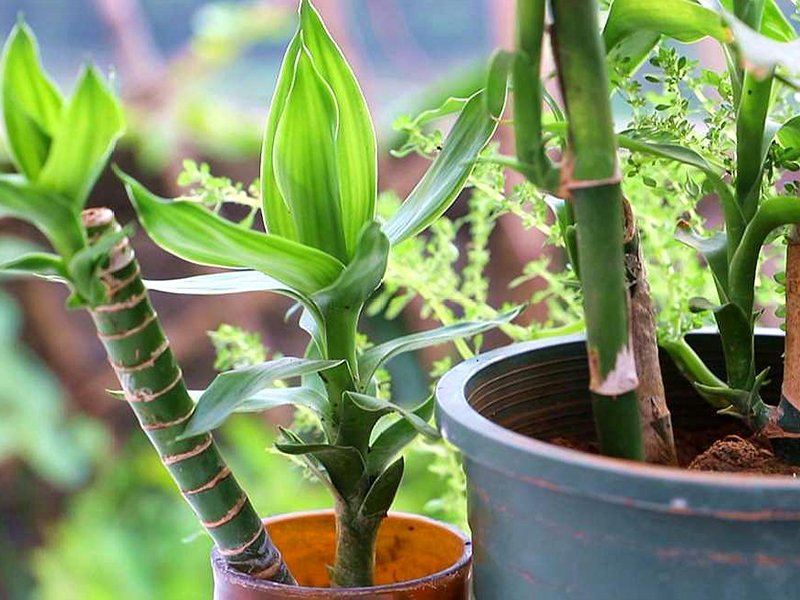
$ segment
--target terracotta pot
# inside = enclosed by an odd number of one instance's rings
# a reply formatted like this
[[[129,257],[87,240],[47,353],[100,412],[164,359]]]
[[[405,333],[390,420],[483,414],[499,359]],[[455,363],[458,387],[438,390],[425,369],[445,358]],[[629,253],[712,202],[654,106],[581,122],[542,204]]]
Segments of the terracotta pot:
[[[437,415],[445,437],[462,450],[468,479],[470,521],[474,544],[474,589],[477,600],[783,600],[798,600],[800,585],[800,484],[793,478],[707,473],[647,465],[583,453],[540,441],[561,437],[594,438],[585,344],[582,335],[512,345],[463,363],[439,381]],[[660,357],[668,401],[676,431],[703,430],[726,423],[693,389],[666,355]],[[770,383],[762,390],[766,400],[774,403],[779,398],[784,340],[779,331],[761,331],[754,341],[758,370],[770,366]],[[724,358],[718,334],[701,331],[686,338],[714,372],[724,375]]]
[[[376,549],[376,586],[367,588],[330,588],[327,566],[334,562],[335,528],[333,510],[278,515],[264,521],[268,531],[298,583],[298,587],[257,580],[229,568],[215,548],[211,553],[214,578],[214,600],[468,600],[471,559],[471,542],[459,530],[420,516],[402,513],[390,513],[379,530]]]

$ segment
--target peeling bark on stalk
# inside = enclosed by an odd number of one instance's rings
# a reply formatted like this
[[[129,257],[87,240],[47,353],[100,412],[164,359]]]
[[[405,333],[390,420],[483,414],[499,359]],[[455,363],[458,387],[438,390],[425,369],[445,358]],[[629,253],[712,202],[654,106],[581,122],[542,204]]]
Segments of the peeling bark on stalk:
[[[569,123],[568,149],[562,171],[562,187],[575,206],[580,274],[587,325],[587,342],[594,414],[601,451],[608,455],[639,460],[643,458],[641,430],[636,390],[638,383],[628,324],[629,312],[623,258],[623,216],[616,143],[609,96],[604,47],[599,33],[597,6],[594,0],[551,1],[554,25],[552,39],[560,83]]]
[[[637,393],[642,432],[645,462],[655,464],[678,465],[670,413],[666,400],[659,358],[656,330],[655,313],[646,276],[646,269],[634,214],[629,202],[623,198],[625,223],[624,236],[626,271],[630,293],[630,322],[637,373],[639,383]]]
[[[126,237],[113,249],[100,277],[107,291],[107,301],[89,309],[97,328],[98,335],[106,349],[109,361],[116,373],[129,404],[168,471],[227,561],[235,568],[259,578],[290,584],[295,583],[244,491],[239,486],[218,450],[210,433],[177,440],[194,409],[194,404],[187,392],[182,376],[141,279],[139,265]],[[91,244],[109,230],[120,231],[109,209],[92,209],[83,212],[83,223]]]

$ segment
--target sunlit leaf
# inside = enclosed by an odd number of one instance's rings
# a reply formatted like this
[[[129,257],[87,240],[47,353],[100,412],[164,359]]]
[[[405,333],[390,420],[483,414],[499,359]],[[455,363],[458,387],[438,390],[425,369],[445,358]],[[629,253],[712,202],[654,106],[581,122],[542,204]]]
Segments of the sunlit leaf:
[[[331,88],[338,108],[339,125],[336,143],[340,187],[342,218],[349,257],[355,253],[359,235],[364,224],[374,218],[377,192],[377,152],[375,132],[367,104],[355,76],[342,53],[326,29],[319,15],[309,1],[302,0],[300,7],[300,19],[303,42],[311,56],[318,72]]]
[[[63,99],[57,88],[42,69],[37,45],[34,35],[24,23],[19,23],[13,29],[4,50],[2,89],[3,112],[9,150],[19,170],[31,181],[35,181],[47,159],[52,138],[60,122]]]
[[[347,392],[347,396],[352,400],[354,404],[363,410],[373,412],[385,411],[394,412],[398,414],[412,426],[417,432],[431,439],[437,439],[440,437],[437,430],[413,412],[391,402],[369,395],[352,392]]]
[[[367,457],[367,465],[369,474],[374,475],[381,473],[397,454],[419,435],[417,430],[408,420],[400,419],[380,433],[370,447]],[[412,411],[419,418],[426,423],[430,420],[433,414],[435,402],[432,396]]]
[[[62,258],[56,254],[37,252],[33,252],[24,254],[13,259],[4,262],[0,262],[0,273],[14,275],[27,275],[41,277],[50,280],[63,280],[67,277],[65,264]]]
[[[331,89],[317,71],[308,50],[302,47],[297,58],[293,83],[286,100],[276,133],[272,164],[279,190],[293,216],[300,242],[323,251],[347,264],[348,256],[342,221],[342,212],[336,141],[339,124],[338,110]]]
[[[117,140],[125,130],[124,119],[119,100],[108,88],[94,68],[88,67],[82,73],[76,90],[65,107],[61,122],[55,131],[47,160],[37,180],[40,185],[67,198],[81,209],[97,178],[104,168]]]

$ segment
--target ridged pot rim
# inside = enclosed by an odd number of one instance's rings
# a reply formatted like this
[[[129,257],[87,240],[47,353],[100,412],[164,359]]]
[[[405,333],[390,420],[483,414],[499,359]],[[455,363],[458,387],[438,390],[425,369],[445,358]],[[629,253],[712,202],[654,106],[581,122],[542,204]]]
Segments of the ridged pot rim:
[[[800,521],[800,480],[789,477],[702,472],[594,455],[558,446],[511,431],[483,416],[468,403],[465,391],[470,381],[484,369],[515,356],[554,346],[585,342],[585,333],[512,344],[464,361],[441,378],[436,389],[436,418],[444,437],[458,448],[472,461],[535,485],[552,488],[556,492],[593,497],[601,502],[620,503],[647,510],[702,515],[725,519],[761,521],[766,520]],[[779,329],[756,328],[758,336],[784,336]],[[715,328],[702,328],[688,336],[718,336]]]
[[[461,557],[449,567],[426,576],[396,583],[364,587],[338,588],[301,586],[296,586],[255,579],[230,567],[226,562],[216,546],[212,547],[211,556],[212,566],[214,571],[223,575],[228,584],[236,585],[253,590],[291,593],[292,598],[296,597],[300,598],[306,593],[311,596],[323,594],[334,600],[338,598],[347,599],[362,597],[372,597],[377,594],[397,592],[409,592],[421,586],[425,586],[456,575],[460,572],[469,569],[472,559],[472,541],[467,535],[455,526],[421,515],[399,511],[389,511],[387,518],[395,517],[419,522],[448,531],[462,540],[464,547]],[[321,510],[300,511],[278,514],[264,519],[265,524],[287,521],[305,517],[330,516],[334,514],[334,509],[319,509]]]

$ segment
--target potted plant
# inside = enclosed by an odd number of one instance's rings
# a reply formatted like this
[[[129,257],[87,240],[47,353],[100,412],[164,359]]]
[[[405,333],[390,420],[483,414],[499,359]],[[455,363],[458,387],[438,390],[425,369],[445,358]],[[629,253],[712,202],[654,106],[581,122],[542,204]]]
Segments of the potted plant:
[[[300,2],[300,26],[287,51],[268,118],[262,168],[261,193],[267,234],[251,229],[252,218],[235,224],[193,200],[162,201],[119,170],[146,230],[161,246],[195,263],[246,270],[161,282],[144,282],[126,234],[108,209],[81,210],[124,125],[118,102],[94,68],[86,69],[73,96],[67,102],[41,69],[32,33],[20,22],[6,46],[3,68],[4,117],[12,154],[20,173],[0,177],[0,214],[32,221],[50,240],[56,253],[26,254],[2,265],[2,269],[60,280],[71,287],[70,307],[89,309],[127,400],[163,461],[214,542],[215,598],[329,597],[346,598],[466,598],[471,554],[467,538],[452,529],[413,515],[386,516],[404,472],[400,451],[419,433],[437,436],[428,422],[433,410],[432,397],[410,411],[387,400],[373,377],[380,365],[398,354],[485,331],[515,317],[517,309],[490,320],[466,322],[396,339],[359,352],[356,342],[359,315],[365,302],[381,283],[390,247],[424,230],[455,201],[479,154],[493,133],[505,104],[505,71],[500,63],[490,72],[491,92],[479,92],[465,105],[435,162],[402,206],[385,224],[375,220],[376,150],[371,120],[355,77],[309,1]],[[288,357],[223,373],[193,401],[149,301],[147,287],[181,293],[223,293],[260,290],[288,295],[302,307],[301,325],[312,337],[305,357]],[[285,429],[279,450],[300,457],[333,494],[335,511],[270,519],[265,528],[217,450],[211,432],[236,410],[258,411],[282,404],[297,404],[316,411],[325,439],[308,441]],[[276,387],[276,381],[302,376],[299,387]]]
[[[783,337],[756,331],[755,285],[760,251],[775,230],[798,224],[800,208],[793,183],[784,195],[771,191],[775,170],[797,170],[797,110],[779,101],[798,70],[796,33],[774,2],[697,3],[679,0],[653,5],[635,0],[612,1],[601,38],[596,2],[552,2],[551,39],[564,108],[543,94],[539,71],[546,3],[519,0],[519,44],[512,56],[517,157],[494,159],[523,173],[548,199],[583,292],[587,335],[525,343],[481,356],[454,369],[439,383],[437,413],[443,434],[465,453],[475,554],[476,596],[564,598],[790,598],[797,580],[797,486],[788,478],[711,474],[641,465],[616,458],[642,460],[651,423],[640,419],[650,394],[642,393],[642,348],[653,336],[636,336],[636,311],[629,311],[641,273],[631,275],[631,255],[640,259],[634,216],[623,200],[617,146],[629,151],[625,172],[635,181],[640,158],[692,167],[704,186],[692,182],[696,201],[712,193],[718,196],[725,228],[706,238],[679,222],[676,237],[701,253],[711,272],[718,301],[695,297],[686,303],[693,311],[712,314],[718,331],[661,337],[663,380],[677,426],[708,430],[716,425],[715,411],[732,417],[769,446],[788,474],[797,463],[798,433],[795,390],[796,282],[795,233],[789,231],[785,271],[786,316],[785,365],[782,360]],[[651,115],[626,132],[615,134],[610,108],[609,81],[625,95],[632,88],[631,77],[663,36],[687,43],[709,36],[723,43],[729,71],[713,81],[725,92],[717,104],[722,121],[707,120],[706,139],[692,147],[679,143],[694,126]],[[670,68],[675,90],[689,71],[685,56]],[[587,449],[596,440],[603,458],[563,447]],[[761,450],[751,446],[756,463],[765,457]],[[672,111],[671,104],[659,104],[653,112]],[[551,162],[552,150],[561,152],[561,164]],[[550,103],[551,112],[543,119],[543,101]],[[707,155],[706,148],[723,148],[718,155]]]

